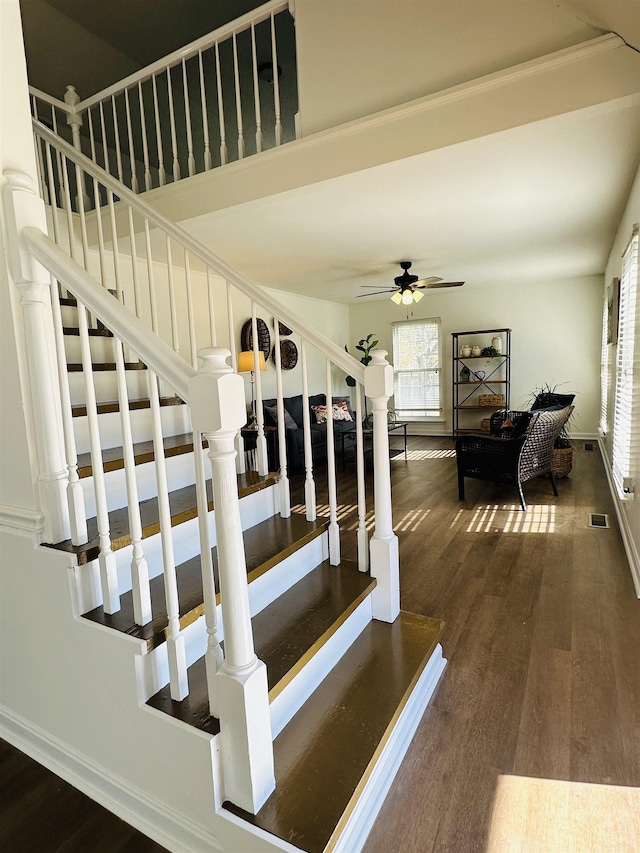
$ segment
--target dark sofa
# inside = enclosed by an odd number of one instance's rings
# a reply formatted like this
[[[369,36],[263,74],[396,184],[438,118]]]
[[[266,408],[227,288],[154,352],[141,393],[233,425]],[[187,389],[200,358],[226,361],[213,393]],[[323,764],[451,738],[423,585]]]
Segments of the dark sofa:
[[[285,409],[290,415],[295,428],[290,425],[286,430],[286,439],[288,471],[296,472],[304,469],[303,395],[292,396],[283,399]],[[309,395],[312,454],[314,466],[325,462],[327,457],[327,423],[318,424],[312,407],[326,404],[326,394]],[[342,447],[341,433],[347,433],[355,427],[355,415],[352,410],[349,396],[332,396],[333,403],[346,402],[352,421],[333,421],[336,454],[340,454]],[[277,422],[269,408],[275,412],[277,405],[277,399],[263,400],[264,421],[266,426],[277,426]],[[277,460],[273,458],[273,449],[269,445],[269,470],[275,470],[279,468]],[[345,440],[345,447],[351,447],[355,440],[355,436],[347,436]],[[277,441],[273,444],[277,448]],[[285,422],[289,421],[285,416]]]

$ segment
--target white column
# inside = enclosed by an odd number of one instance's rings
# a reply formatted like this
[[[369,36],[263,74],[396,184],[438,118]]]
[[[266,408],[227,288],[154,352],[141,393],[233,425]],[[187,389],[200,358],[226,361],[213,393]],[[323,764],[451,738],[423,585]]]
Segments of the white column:
[[[372,401],[373,419],[374,504],[375,516],[375,530],[370,542],[370,572],[378,581],[372,597],[374,619],[393,623],[400,610],[398,540],[393,530],[390,469],[387,418],[388,399],[393,393],[393,367],[386,361],[387,350],[373,350],[371,363],[365,369],[365,394]]]
[[[12,268],[12,275],[20,295],[28,375],[28,381],[37,459],[37,485],[41,507],[45,514],[44,541],[54,543],[70,538],[69,514],[66,496],[68,477],[64,448],[62,414],[49,287],[51,280],[49,273],[30,257],[20,238],[21,229],[27,225],[39,227],[46,233],[46,221],[43,201],[36,195],[31,178],[24,173],[6,169],[4,176],[7,182],[3,192],[5,203],[9,255]]]
[[[223,348],[207,348],[197,352],[202,364],[197,375],[188,383],[193,429],[204,433],[208,441],[212,475],[220,591],[224,629],[225,660],[217,675],[217,697],[221,729],[224,796],[242,808],[255,814],[275,787],[266,666],[255,656],[250,615],[247,575],[237,487],[235,436],[246,420],[244,385],[242,378],[226,363],[231,351]]]

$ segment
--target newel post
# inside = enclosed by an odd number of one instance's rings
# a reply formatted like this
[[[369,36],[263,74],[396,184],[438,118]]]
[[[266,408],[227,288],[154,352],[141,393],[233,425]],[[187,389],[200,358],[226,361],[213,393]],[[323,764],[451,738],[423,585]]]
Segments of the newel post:
[[[37,470],[36,480],[40,503],[45,515],[44,541],[53,543],[70,538],[69,514],[66,494],[68,482],[68,472],[64,451],[63,428],[50,295],[51,278],[48,272],[32,258],[21,238],[22,229],[26,226],[34,226],[47,231],[44,203],[36,193],[30,177],[25,173],[13,170],[5,170],[4,175],[6,182],[3,192],[7,223],[8,251],[13,279],[19,292],[32,424],[36,448]]]
[[[374,619],[393,623],[400,612],[398,539],[393,530],[388,429],[388,399],[393,393],[393,368],[386,360],[387,350],[373,350],[372,361],[365,367],[365,394],[371,400],[373,413],[374,504],[375,520],[375,530],[370,542],[370,573],[378,581],[372,597]]]
[[[76,109],[77,104],[81,102],[74,86],[68,85],[64,97],[64,101],[68,108],[66,123],[71,127],[72,137],[72,141],[74,148],[81,153],[80,127],[82,126],[82,118],[79,114]]]
[[[220,591],[224,632],[225,659],[216,676],[219,717],[221,723],[222,757],[225,797],[247,811],[256,813],[275,787],[274,768],[266,667],[256,656],[253,641],[245,557],[237,487],[235,436],[246,420],[244,380],[226,363],[231,351],[216,347],[199,350],[201,367],[189,384],[189,396],[194,430],[202,432],[208,441],[211,466]]]

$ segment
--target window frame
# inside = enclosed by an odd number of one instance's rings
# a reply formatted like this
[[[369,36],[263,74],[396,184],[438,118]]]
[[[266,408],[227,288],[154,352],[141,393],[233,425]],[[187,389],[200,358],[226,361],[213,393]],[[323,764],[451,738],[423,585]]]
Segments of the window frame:
[[[442,322],[440,317],[430,317],[428,318],[412,319],[392,322],[392,343],[394,374],[394,408],[397,420],[419,423],[445,423],[443,400],[443,358],[442,335]],[[395,329],[408,326],[428,326],[426,325],[436,326],[437,354],[438,365],[434,368],[397,368]],[[433,414],[405,414],[402,410],[398,410],[396,398],[397,380],[399,373],[419,372],[426,373],[436,373],[438,378],[438,412]]]

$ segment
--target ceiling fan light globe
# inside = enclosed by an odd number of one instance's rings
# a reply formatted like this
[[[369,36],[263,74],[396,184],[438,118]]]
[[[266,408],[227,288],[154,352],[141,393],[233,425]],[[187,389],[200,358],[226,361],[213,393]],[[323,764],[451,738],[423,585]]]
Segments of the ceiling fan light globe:
[[[415,290],[413,293],[413,300],[416,304],[417,303],[424,297],[424,293],[420,290]]]
[[[411,305],[413,301],[414,296],[412,290],[405,290],[401,297],[401,301],[403,305]]]
[[[400,305],[402,301],[402,294],[398,291],[391,295],[391,301],[395,303],[396,305]]]

